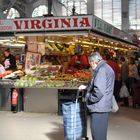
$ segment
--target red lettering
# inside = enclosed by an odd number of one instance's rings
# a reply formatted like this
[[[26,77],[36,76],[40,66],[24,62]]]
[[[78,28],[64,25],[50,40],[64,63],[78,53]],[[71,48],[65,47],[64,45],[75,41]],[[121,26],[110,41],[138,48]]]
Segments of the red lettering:
[[[21,24],[22,25],[23,20],[14,20],[14,21],[16,28],[17,29],[21,29],[22,28]]]
[[[70,28],[71,27],[70,22],[71,19],[69,17],[66,21],[66,19],[61,19],[62,25],[62,27],[63,29],[65,24],[67,28]]]
[[[52,20],[50,19],[46,20],[48,21],[48,28],[52,28]]]
[[[46,20],[43,20],[42,23],[43,28],[46,28]]]
[[[29,29],[29,20],[24,20],[25,25],[25,29]]]
[[[58,19],[54,19],[55,24],[54,27],[55,28],[59,28],[58,23],[59,20]]]
[[[43,20],[42,25],[44,28],[52,28],[52,20],[50,19],[45,19],[47,20]],[[47,27],[47,25],[48,25],[48,26]]]
[[[78,27],[78,18],[73,18],[74,23],[74,27]]]
[[[86,18],[82,18],[82,20],[80,22],[80,27],[90,27],[89,21],[87,16]]]
[[[41,28],[40,24],[40,20],[31,20],[31,29],[40,29]]]

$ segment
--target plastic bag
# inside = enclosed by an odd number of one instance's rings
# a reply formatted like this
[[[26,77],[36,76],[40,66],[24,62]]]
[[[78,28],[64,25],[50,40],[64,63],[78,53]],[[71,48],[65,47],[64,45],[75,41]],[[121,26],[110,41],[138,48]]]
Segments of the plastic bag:
[[[120,90],[119,94],[120,98],[127,97],[129,96],[129,92],[125,84],[123,84]]]
[[[112,112],[114,112],[114,113],[118,111],[119,109],[119,107],[114,96],[112,98]]]

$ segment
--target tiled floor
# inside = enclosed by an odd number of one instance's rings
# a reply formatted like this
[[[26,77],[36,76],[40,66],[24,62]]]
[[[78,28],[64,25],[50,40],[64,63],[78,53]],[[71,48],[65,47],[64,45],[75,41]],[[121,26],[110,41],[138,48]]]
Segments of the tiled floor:
[[[63,130],[63,123],[62,118],[61,116],[57,116],[57,114],[50,114],[32,113],[28,113],[22,112],[14,114],[10,112],[0,112],[0,140],[64,140],[63,135],[64,137]],[[120,108],[119,112],[116,114],[111,114],[110,116],[109,125],[108,136],[108,140],[140,140],[140,109],[124,108]],[[88,121],[88,136],[90,140],[91,140],[90,130],[89,125],[89,118]]]

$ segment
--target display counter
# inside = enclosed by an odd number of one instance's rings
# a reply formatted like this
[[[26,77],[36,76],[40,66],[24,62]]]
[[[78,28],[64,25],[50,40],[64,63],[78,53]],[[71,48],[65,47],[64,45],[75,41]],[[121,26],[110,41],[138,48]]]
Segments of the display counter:
[[[15,87],[14,85],[15,81],[11,80],[1,80],[0,83],[1,92],[0,93],[2,101],[1,106],[1,110],[6,111],[10,111],[11,109],[11,97],[12,99],[11,89],[14,88],[18,89],[18,111],[32,112],[39,113],[58,113],[60,116],[61,114],[61,107],[63,102],[74,100],[76,96],[75,92],[76,94],[77,87],[70,87],[72,88],[66,87],[46,87],[42,88],[32,87]],[[21,90],[22,88],[22,92]],[[75,97],[74,95],[75,93]]]

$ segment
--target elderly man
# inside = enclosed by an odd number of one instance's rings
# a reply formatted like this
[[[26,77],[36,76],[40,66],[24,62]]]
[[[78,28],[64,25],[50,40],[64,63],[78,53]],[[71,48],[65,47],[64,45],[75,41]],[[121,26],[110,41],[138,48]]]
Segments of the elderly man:
[[[98,52],[93,52],[89,57],[89,62],[91,67],[94,72],[93,76],[89,85],[87,86],[82,85],[78,88],[81,90],[86,88],[87,90],[86,97],[87,107],[90,113],[91,119],[91,129],[93,140],[107,140],[107,134],[108,122],[109,112],[111,111],[112,105],[112,101],[114,86],[115,76],[114,72],[110,66],[103,60],[101,56]]]

